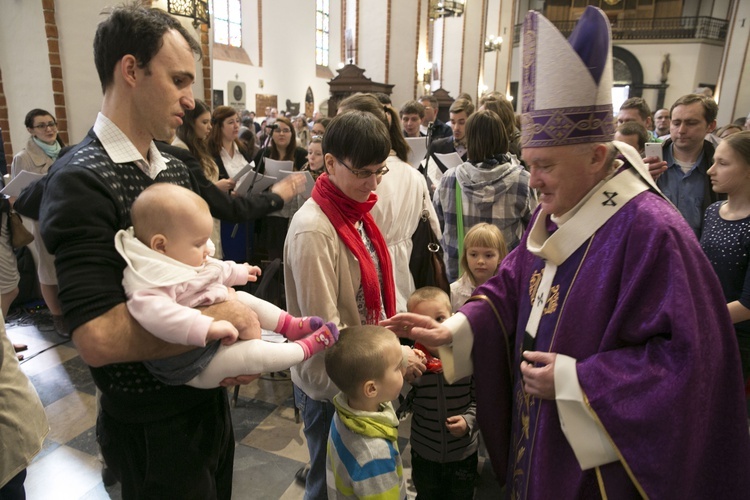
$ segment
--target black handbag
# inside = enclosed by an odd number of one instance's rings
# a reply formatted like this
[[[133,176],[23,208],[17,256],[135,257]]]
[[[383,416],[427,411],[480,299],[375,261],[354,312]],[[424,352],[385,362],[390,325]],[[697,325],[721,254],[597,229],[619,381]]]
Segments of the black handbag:
[[[423,193],[423,207],[417,227],[412,236],[413,247],[410,258],[409,267],[416,289],[426,286],[435,286],[450,294],[450,285],[448,281],[443,256],[443,250],[438,239],[431,228],[429,213],[425,205],[426,201]]]

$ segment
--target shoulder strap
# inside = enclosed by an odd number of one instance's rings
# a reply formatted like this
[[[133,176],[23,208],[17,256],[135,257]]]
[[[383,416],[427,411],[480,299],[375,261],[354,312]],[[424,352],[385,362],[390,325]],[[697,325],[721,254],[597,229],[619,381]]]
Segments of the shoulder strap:
[[[461,258],[463,254],[464,244],[464,227],[463,218],[462,195],[462,191],[458,179],[456,177],[456,212],[457,224],[456,222],[457,229],[459,264],[459,275],[462,275],[461,262]]]

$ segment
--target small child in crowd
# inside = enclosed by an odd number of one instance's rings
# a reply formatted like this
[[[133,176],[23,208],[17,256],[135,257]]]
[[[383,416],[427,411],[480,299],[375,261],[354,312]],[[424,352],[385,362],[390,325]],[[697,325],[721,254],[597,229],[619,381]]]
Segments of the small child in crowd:
[[[468,376],[451,385],[447,384],[442,373],[442,365],[436,357],[436,353],[419,344],[415,344],[415,349],[421,349],[427,356],[427,371],[412,383],[412,388],[406,399],[406,405],[413,413],[411,425],[412,477],[417,493],[417,499],[448,499],[452,500],[473,499],[477,476],[478,452],[478,426],[476,420],[476,407],[473,378]],[[407,301],[407,311],[431,317],[441,323],[451,316],[451,304],[447,293],[436,287],[424,287],[415,291]]]
[[[274,305],[243,292],[237,292],[237,299],[251,308],[258,316],[261,328],[283,334],[292,343],[273,343],[241,336],[236,328],[228,321],[216,321],[193,308],[226,301],[229,293],[228,286],[242,285],[255,280],[260,273],[259,267],[208,258],[212,246],[209,239],[214,224],[206,202],[190,190],[167,183],[157,183],[144,190],[132,205],[131,213],[132,227],[116,233],[115,246],[127,265],[124,271],[123,285],[128,296],[127,307],[132,316],[149,332],[166,342],[203,347],[177,356],[146,362],[147,368],[162,382],[172,385],[186,384],[198,388],[218,387],[224,378],[245,374],[279,371],[305,360],[336,342],[339,331],[334,323],[324,324],[320,317],[295,318]]]
[[[406,499],[406,487],[402,471],[402,460],[398,448],[398,420],[391,402],[398,397],[403,385],[406,362],[400,343],[395,334],[386,328],[375,326],[357,326],[342,330],[338,342],[325,353],[325,366],[328,375],[341,391],[333,400],[336,410],[331,426],[327,447],[326,479],[329,499],[348,498],[371,498],[401,500]]]
[[[491,277],[495,275],[502,259],[508,254],[506,243],[500,230],[494,225],[486,223],[480,223],[473,226],[465,235],[460,264],[460,268],[463,272],[459,279],[451,284],[451,305],[454,312],[458,310],[471,296],[475,288],[483,284]]]

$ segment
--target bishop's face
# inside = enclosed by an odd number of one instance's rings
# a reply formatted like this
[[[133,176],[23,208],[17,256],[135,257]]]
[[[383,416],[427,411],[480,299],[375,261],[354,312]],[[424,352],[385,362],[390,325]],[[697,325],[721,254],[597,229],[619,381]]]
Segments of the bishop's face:
[[[591,189],[603,178],[601,165],[594,159],[594,144],[589,144],[550,147],[524,148],[524,159],[530,167],[530,186],[537,189],[540,204],[545,212],[556,216],[560,216],[566,213],[578,204]]]

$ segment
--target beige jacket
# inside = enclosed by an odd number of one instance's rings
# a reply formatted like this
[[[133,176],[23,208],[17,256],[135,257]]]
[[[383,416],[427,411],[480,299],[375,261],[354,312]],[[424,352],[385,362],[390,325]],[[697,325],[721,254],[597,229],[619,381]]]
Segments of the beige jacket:
[[[11,169],[11,178],[15,177],[19,173],[24,170],[34,173],[42,174],[46,174],[49,169],[55,160],[46,155],[42,149],[34,142],[33,138],[29,137],[25,149],[16,154],[12,160]]]
[[[312,199],[308,199],[292,219],[285,242],[284,255],[285,288],[288,312],[294,316],[320,316],[326,321],[334,322],[341,328],[360,325],[361,321],[357,306],[356,296],[361,284],[361,275],[358,261],[339,237],[331,223],[318,204]],[[291,368],[293,382],[314,400],[332,400],[338,390],[326,374],[323,354],[319,354]]]
[[[21,370],[12,344],[8,338],[3,324],[0,328],[0,393],[2,400],[0,407],[0,488],[30,464],[33,458],[41,449],[43,441],[49,429],[43,406],[31,382]]]

